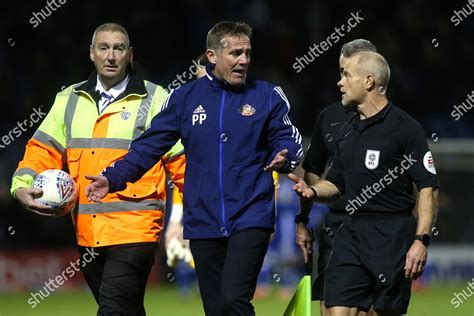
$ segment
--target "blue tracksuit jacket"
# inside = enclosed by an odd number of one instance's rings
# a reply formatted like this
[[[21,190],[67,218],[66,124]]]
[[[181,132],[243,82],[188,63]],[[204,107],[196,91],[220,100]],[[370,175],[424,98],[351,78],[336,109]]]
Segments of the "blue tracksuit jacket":
[[[296,167],[303,155],[301,142],[302,138],[297,129],[292,124],[288,113],[290,109],[288,101],[281,88],[264,81],[248,81],[237,88],[215,77],[208,67],[208,75],[185,85],[171,93],[159,114],[154,117],[149,128],[131,143],[129,152],[124,158],[105,170],[102,174],[109,179],[111,193],[126,188],[126,182],[135,182],[150,168],[181,138],[185,151],[187,162],[185,176],[183,206],[184,237],[188,239],[225,237],[237,230],[252,227],[274,228],[275,219],[274,188],[271,173],[263,170],[280,150],[288,149],[287,162],[281,173],[290,172]]]

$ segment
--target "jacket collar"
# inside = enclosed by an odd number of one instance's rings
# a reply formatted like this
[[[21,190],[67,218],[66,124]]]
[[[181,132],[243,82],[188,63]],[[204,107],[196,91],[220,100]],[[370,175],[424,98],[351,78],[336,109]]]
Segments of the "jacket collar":
[[[146,95],[147,91],[144,84],[144,80],[139,70],[132,70],[130,67],[128,73],[130,79],[126,88],[123,93],[119,95],[116,99],[120,99],[132,94],[142,95]],[[80,85],[74,89],[75,92],[82,91],[87,93],[93,98],[96,103],[100,100],[100,93],[96,92],[97,77],[97,73],[95,69],[89,76],[86,82]]]
[[[241,85],[237,86],[234,86],[229,83],[226,81],[217,77],[213,72],[214,66],[212,63],[207,63],[206,66],[206,75],[209,80],[210,84],[214,87],[220,89],[222,89],[233,92],[238,92],[242,90],[246,85],[246,84],[245,80]]]

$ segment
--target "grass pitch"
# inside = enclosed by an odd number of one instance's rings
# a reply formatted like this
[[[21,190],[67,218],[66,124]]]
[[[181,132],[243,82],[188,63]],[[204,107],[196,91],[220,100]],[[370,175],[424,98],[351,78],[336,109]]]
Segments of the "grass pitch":
[[[33,309],[27,302],[30,296],[26,293],[22,294],[0,294],[0,316],[75,316],[96,315],[96,304],[88,290],[73,292],[57,292],[53,293]],[[466,284],[453,284],[448,286],[444,285],[437,285],[419,292],[414,292],[409,309],[408,315],[421,316],[474,316],[474,298],[470,297],[456,309],[451,303],[455,293],[459,293],[466,288]],[[177,288],[169,286],[163,287],[148,287],[145,302],[148,316],[199,316],[204,315],[199,295],[196,289],[186,298],[180,297]],[[254,301],[257,316],[275,316],[282,315],[287,305],[289,300],[280,299],[275,291],[269,297]],[[319,315],[319,303],[313,302],[313,315]]]

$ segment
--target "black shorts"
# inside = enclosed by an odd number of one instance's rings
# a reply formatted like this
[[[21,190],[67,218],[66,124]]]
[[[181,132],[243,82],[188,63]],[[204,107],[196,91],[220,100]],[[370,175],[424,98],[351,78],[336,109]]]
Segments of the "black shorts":
[[[349,217],[348,213],[338,213],[331,211],[325,215],[323,224],[317,231],[316,239],[319,243],[319,253],[317,265],[317,277],[313,283],[312,296],[312,300],[324,300],[324,273],[331,253],[333,248],[334,240],[337,231],[342,223]]]
[[[410,301],[411,280],[406,278],[404,274],[404,267],[407,253],[413,242],[416,230],[416,219],[410,214],[403,215],[392,214],[388,215],[362,216],[351,217],[341,225],[336,235],[332,253],[325,272],[325,307],[339,306],[356,307],[367,311],[373,305],[375,310],[391,310],[406,313]]]

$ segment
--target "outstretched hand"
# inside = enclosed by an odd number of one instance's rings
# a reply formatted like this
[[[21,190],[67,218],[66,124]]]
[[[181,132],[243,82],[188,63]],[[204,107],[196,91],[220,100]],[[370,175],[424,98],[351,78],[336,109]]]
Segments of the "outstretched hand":
[[[288,152],[288,150],[287,149],[283,149],[275,155],[275,156],[271,163],[264,168],[264,171],[277,171],[282,168],[285,164],[286,160],[286,156]]]
[[[314,198],[314,194],[313,190],[311,190],[304,180],[292,173],[290,173],[289,175],[288,173],[288,178],[292,180],[295,183],[293,187],[294,191],[301,197],[306,199],[311,200]]]
[[[100,202],[101,199],[106,196],[109,191],[109,183],[108,179],[104,176],[98,175],[100,176],[85,176],[86,179],[91,180],[90,184],[86,186],[85,191],[86,196],[87,196],[89,201],[98,202]]]

